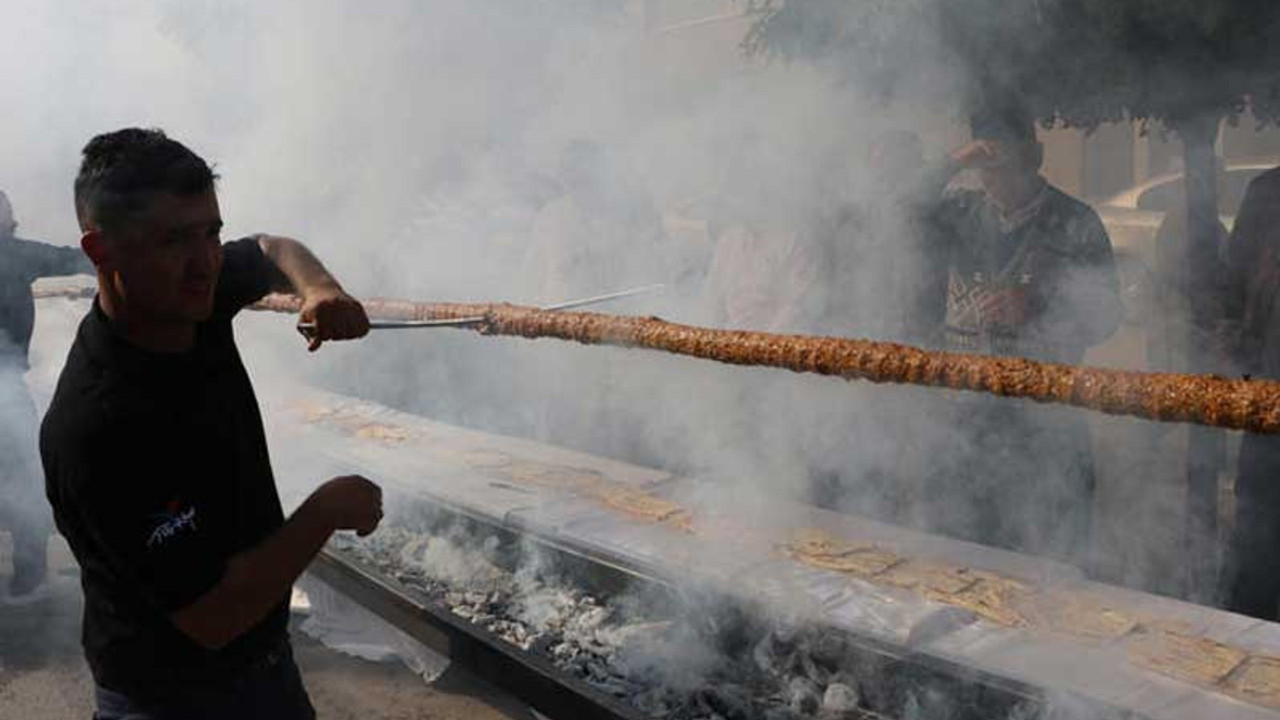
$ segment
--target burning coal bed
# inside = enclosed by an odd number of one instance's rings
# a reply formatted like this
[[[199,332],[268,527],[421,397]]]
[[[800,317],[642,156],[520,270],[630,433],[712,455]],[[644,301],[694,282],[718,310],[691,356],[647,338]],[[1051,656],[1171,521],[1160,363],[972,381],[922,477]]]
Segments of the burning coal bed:
[[[646,586],[592,592],[581,570],[567,571],[553,552],[528,541],[504,541],[470,521],[442,524],[437,517],[434,522],[387,523],[370,538],[336,537],[333,548],[346,557],[396,582],[423,600],[485,630],[525,652],[540,654],[563,672],[631,706],[647,717],[674,720],[786,720],[792,718],[856,719],[890,717],[918,720],[982,717],[1029,718],[1036,716],[1005,705],[997,714],[975,713],[973,705],[928,683],[885,681],[887,674],[901,675],[907,668],[866,661],[840,633],[777,619],[762,620],[760,614],[703,595]]]

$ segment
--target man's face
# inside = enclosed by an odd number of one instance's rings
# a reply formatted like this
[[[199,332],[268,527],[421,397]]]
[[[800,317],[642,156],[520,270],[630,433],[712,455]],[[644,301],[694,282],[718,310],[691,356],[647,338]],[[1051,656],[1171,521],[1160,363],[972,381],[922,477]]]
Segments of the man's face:
[[[201,194],[181,196],[165,193],[152,197],[144,210],[126,222],[122,228],[104,236],[109,248],[106,266],[129,314],[136,319],[162,323],[202,322],[212,313],[214,292],[222,264],[220,233],[222,225],[216,194],[212,189]]]
[[[989,166],[978,169],[979,179],[984,189],[990,193],[999,197],[1006,196],[1019,187],[1033,179],[1036,171],[1030,168],[1030,162],[1032,147],[1025,143],[1009,141],[988,141],[995,152],[995,162]]]

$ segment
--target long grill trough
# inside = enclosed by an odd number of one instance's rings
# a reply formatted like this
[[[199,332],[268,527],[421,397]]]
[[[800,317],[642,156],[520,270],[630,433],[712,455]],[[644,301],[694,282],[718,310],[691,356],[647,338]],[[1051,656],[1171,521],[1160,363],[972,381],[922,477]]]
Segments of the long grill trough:
[[[682,588],[607,558],[472,517],[431,500],[401,496],[388,498],[394,510],[382,532],[367,541],[343,537],[326,550],[310,573],[412,636],[523,699],[549,718],[668,718],[672,720],[733,719],[952,717],[956,718],[1037,717],[1036,690],[837,630],[769,617],[767,611],[708,589]],[[699,680],[687,683],[663,661],[677,664],[689,649],[704,656],[694,661]],[[1103,717],[1127,717],[1114,709],[1101,708]]]
[[[1090,582],[1068,566],[771,499],[765,514],[685,478],[528,441],[455,428],[364,401],[299,388],[267,401],[277,465],[298,478],[281,477],[285,488],[332,474],[360,471],[385,487],[388,520],[367,539],[339,536],[312,569],[313,575],[423,642],[515,694],[549,718],[890,718],[913,719],[1149,718],[1153,720],[1280,718],[1280,626],[1164,598]]]

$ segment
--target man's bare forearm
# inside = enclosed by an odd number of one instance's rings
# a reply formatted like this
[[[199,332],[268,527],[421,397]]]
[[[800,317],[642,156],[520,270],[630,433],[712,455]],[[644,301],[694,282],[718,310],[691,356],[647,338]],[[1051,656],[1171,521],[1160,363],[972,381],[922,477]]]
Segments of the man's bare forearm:
[[[192,604],[172,615],[171,622],[200,645],[209,649],[221,648],[257,624],[289,595],[291,587],[322,548],[335,529],[312,497],[300,506],[280,529],[256,547],[231,558],[219,583]]]
[[[273,289],[283,292],[292,291],[304,301],[298,319],[314,324],[314,330],[309,336],[309,349],[314,352],[327,340],[347,340],[362,337],[368,333],[369,325],[367,315],[359,302],[345,292],[337,281],[305,246],[294,240],[277,236],[262,235],[257,239],[262,250],[290,286]]]
[[[290,286],[272,288],[278,291],[292,291],[300,296],[305,297],[318,291],[335,292],[343,292],[340,284],[328,271],[317,257],[303,244],[290,238],[270,235],[261,235],[257,241],[265,256],[277,267]]]

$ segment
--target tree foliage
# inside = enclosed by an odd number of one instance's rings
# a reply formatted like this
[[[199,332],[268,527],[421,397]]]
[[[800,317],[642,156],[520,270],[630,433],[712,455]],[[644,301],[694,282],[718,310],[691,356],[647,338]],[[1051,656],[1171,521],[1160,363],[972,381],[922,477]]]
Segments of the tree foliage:
[[[906,92],[926,74],[955,73],[966,100],[977,105],[994,93],[1019,95],[1043,121],[1090,128],[1102,122],[1131,118],[1173,121],[1207,113],[1235,116],[1249,103],[1262,122],[1280,122],[1280,0],[748,0],[748,9],[757,19],[742,44],[746,52],[812,60],[833,65],[850,80],[885,95]]]

